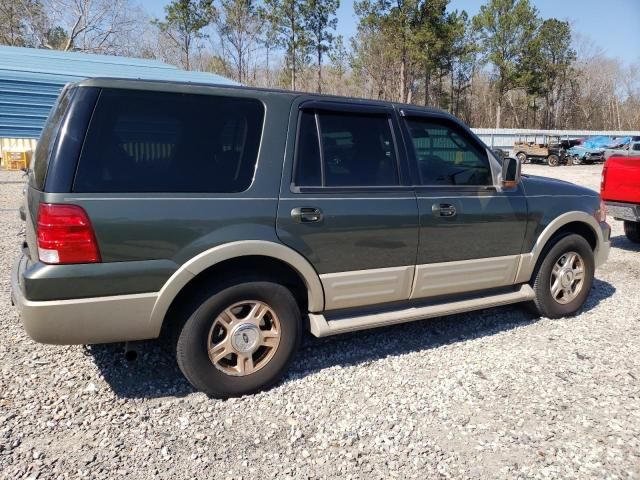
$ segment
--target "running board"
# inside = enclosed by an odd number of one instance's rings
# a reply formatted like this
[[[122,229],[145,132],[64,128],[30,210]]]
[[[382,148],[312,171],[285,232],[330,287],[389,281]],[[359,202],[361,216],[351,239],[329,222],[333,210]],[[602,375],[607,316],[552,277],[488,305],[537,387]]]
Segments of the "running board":
[[[474,298],[429,305],[425,306],[404,308],[399,310],[368,314],[359,316],[347,317],[335,320],[327,320],[323,314],[310,313],[309,316],[311,333],[317,337],[321,337],[396,324],[471,311],[516,303],[534,299],[535,294],[532,288],[527,284],[522,284],[518,290],[502,293],[482,296]]]

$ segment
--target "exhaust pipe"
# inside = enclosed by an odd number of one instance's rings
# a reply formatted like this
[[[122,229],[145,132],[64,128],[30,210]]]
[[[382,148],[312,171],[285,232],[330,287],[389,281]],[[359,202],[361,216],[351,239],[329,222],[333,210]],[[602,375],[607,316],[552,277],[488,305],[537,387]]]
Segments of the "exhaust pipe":
[[[138,353],[135,347],[135,344],[130,342],[125,342],[124,351],[124,356],[127,361],[130,362],[136,361],[138,357]]]

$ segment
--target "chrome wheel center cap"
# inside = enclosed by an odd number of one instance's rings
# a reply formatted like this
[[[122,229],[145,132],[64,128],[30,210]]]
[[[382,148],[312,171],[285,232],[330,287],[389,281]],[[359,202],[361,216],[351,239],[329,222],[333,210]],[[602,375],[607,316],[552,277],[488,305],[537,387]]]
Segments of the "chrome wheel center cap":
[[[569,287],[572,283],[574,279],[574,272],[571,270],[567,270],[562,273],[560,277],[561,283],[564,288]]]
[[[259,344],[260,338],[259,330],[256,325],[248,323],[244,323],[237,326],[233,331],[231,335],[231,342],[234,349],[238,352],[243,353],[250,352],[256,349]]]

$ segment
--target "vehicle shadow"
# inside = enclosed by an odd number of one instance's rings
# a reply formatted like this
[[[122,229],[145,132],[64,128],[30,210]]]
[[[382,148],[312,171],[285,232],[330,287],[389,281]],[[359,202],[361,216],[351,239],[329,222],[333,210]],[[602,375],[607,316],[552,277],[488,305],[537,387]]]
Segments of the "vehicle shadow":
[[[625,235],[619,235],[611,238],[611,246],[615,248],[619,248],[620,249],[629,251],[640,252],[640,244],[631,242]]]
[[[305,336],[302,345],[290,370],[283,381],[288,381],[304,377],[318,371],[339,365],[344,367],[365,364],[390,356],[398,356],[413,352],[432,349],[451,344],[479,338],[535,323],[541,318],[522,305],[512,305],[397,325],[319,339],[309,335]],[[172,355],[156,341],[136,343],[137,361],[127,361],[124,357],[124,347],[123,343],[91,346],[87,351],[116,395],[125,398],[155,398],[169,396],[184,396],[194,392],[179,370]],[[600,302],[615,294],[615,287],[607,282],[595,278],[591,293],[580,313],[594,309]]]

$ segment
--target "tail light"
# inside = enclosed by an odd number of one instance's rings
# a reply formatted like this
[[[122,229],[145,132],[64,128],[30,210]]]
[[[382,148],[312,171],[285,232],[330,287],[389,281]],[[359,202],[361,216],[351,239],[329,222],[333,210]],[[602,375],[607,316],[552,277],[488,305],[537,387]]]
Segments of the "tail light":
[[[607,169],[606,165],[605,165],[602,170],[601,179],[600,191],[602,196],[604,192],[606,181]]]
[[[101,261],[99,250],[91,223],[85,211],[81,207],[74,205],[41,203],[39,207],[37,226],[37,239],[39,258],[43,263],[52,264],[63,264],[96,263]]]

